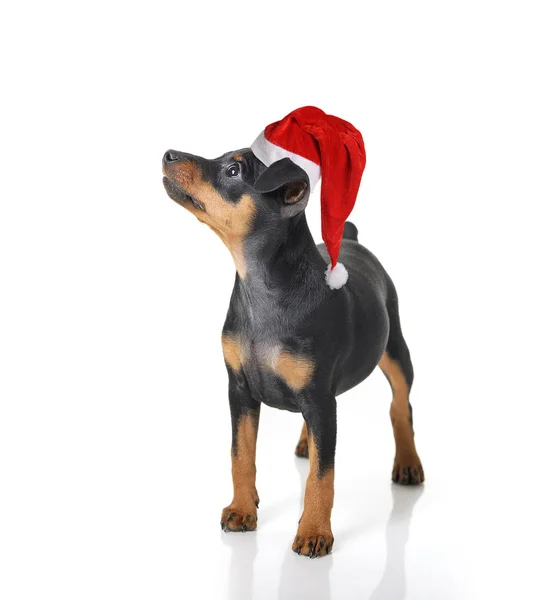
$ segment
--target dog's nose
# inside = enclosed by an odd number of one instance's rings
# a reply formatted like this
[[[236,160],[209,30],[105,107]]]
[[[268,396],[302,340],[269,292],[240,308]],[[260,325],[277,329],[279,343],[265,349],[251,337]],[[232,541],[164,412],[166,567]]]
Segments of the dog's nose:
[[[165,164],[177,161],[181,158],[181,153],[177,151],[173,150],[169,150],[164,154],[163,161]]]

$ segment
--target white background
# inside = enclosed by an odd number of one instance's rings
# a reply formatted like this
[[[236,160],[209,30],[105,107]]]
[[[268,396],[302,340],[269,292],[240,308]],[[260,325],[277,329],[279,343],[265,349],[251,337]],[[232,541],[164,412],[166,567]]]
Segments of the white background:
[[[308,3],[58,2],[7,2],[0,11],[1,108],[0,251],[0,598],[5,599],[319,598],[423,599],[533,598],[534,333],[533,254],[534,151],[533,26],[528,2]],[[231,501],[230,434],[225,372],[219,340],[234,276],[232,260],[217,237],[169,199],[161,186],[160,158],[168,147],[212,157],[250,144],[264,126],[307,103],[355,123],[365,138],[368,161],[354,214],[362,242],[379,256],[397,284],[405,333],[414,359],[416,377],[412,395],[417,445],[428,477],[423,490],[392,489],[389,478],[394,449],[388,414],[390,388],[379,373],[340,398],[333,556],[312,562],[291,552],[307,465],[292,456],[301,425],[300,416],[264,408],[258,447],[259,530],[251,534],[223,534],[219,529],[220,509]],[[319,196],[309,202],[308,220],[319,242]]]

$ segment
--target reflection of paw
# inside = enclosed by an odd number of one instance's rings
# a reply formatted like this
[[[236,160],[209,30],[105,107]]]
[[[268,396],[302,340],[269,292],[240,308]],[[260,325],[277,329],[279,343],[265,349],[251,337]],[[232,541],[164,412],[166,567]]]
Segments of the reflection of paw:
[[[256,530],[257,526],[257,514],[255,506],[246,510],[245,510],[240,507],[231,505],[223,509],[221,519],[221,529],[227,532],[252,531]]]
[[[292,546],[293,551],[300,555],[308,556],[310,558],[315,558],[325,556],[331,553],[334,540],[332,533],[328,533],[321,535],[316,533],[301,531],[299,529]]]
[[[308,443],[307,438],[299,440],[299,441],[296,447],[295,452],[296,456],[303,458],[309,458]]]
[[[396,457],[392,474],[392,481],[402,485],[418,485],[424,482],[425,478],[424,472],[420,461],[417,455],[416,455],[408,460],[400,460]]]

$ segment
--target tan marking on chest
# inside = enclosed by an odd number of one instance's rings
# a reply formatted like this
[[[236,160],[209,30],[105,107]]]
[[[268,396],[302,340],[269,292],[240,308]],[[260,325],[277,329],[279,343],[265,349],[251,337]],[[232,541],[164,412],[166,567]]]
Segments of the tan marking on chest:
[[[235,373],[239,372],[243,363],[243,355],[242,348],[238,339],[233,336],[222,336],[222,345],[225,362],[230,366]]]
[[[269,366],[279,377],[285,381],[287,385],[295,391],[299,391],[308,385],[312,377],[314,370],[314,362],[309,357],[292,354],[286,351],[281,351],[273,360]]]

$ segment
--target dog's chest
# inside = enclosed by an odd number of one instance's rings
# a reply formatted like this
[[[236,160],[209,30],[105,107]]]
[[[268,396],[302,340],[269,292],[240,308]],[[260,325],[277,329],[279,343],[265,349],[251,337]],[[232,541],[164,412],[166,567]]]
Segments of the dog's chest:
[[[243,373],[253,395],[259,400],[269,405],[290,410],[298,410],[297,401],[298,394],[308,386],[313,378],[315,365],[311,356],[305,352],[293,350],[286,344],[276,339],[256,339],[244,336],[230,334],[223,337],[223,349],[226,361],[235,373]]]

